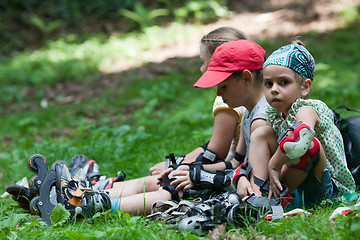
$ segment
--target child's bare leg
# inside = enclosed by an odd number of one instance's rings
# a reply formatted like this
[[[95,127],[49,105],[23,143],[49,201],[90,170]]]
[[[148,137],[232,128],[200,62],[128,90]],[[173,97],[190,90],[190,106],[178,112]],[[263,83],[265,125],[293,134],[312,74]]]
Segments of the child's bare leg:
[[[171,200],[171,195],[168,191],[164,190],[161,190],[157,191],[149,192],[137,194],[125,197],[121,197],[119,200],[120,210],[135,215],[145,215],[150,213],[151,211],[152,204],[157,200]]]
[[[134,179],[122,182],[116,182],[113,184],[113,188],[107,190],[109,193],[111,198],[117,198],[121,196],[124,197],[141,193],[146,192],[150,192],[158,190],[160,186],[158,185],[157,184],[157,178],[159,178],[159,175],[156,175],[152,176],[148,176],[136,179]]]
[[[260,187],[254,183],[253,175],[263,180],[268,180],[268,164],[271,157],[277,149],[277,143],[275,134],[273,129],[269,126],[263,126],[258,128],[252,132],[250,141],[249,152],[249,163],[251,164],[252,168],[249,179],[252,187],[254,191],[256,196],[261,196]]]

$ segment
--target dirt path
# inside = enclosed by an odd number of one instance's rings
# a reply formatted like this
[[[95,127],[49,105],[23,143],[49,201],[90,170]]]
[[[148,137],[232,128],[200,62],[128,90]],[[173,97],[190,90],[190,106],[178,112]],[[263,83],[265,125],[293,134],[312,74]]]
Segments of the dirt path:
[[[245,32],[250,40],[263,39],[269,39],[281,36],[293,36],[311,31],[322,33],[336,29],[342,24],[337,15],[345,6],[353,6],[360,5],[360,0],[302,0],[301,2],[297,0],[264,0],[262,5],[258,5],[258,1],[248,0],[234,0],[231,9],[236,13],[231,19],[222,19],[214,23],[202,26],[197,33],[192,35],[190,39],[174,44],[170,44],[165,47],[151,49],[136,56],[146,62],[154,63],[136,69],[140,76],[145,78],[154,77],[159,74],[163,74],[171,70],[176,70],[180,71],[185,68],[198,68],[197,64],[192,64],[197,57],[199,52],[199,40],[205,34],[212,30],[222,26],[230,26],[238,28]],[[119,69],[119,65],[108,68],[102,77],[90,84],[82,81],[64,83],[60,83],[55,86],[44,88],[44,102],[50,106],[61,104],[66,104],[78,101],[83,101],[89,97],[95,97],[106,89],[121,86],[129,70],[135,68],[131,64],[121,63]],[[4,114],[10,112],[27,110],[40,107],[41,104],[35,102],[25,107],[14,104],[6,107],[6,112],[1,113]],[[36,96],[38,89],[26,88],[21,93],[31,100],[32,96]],[[189,63],[185,65],[177,64],[176,57],[184,57],[189,58]],[[55,103],[55,99],[60,95],[65,97]]]
[[[245,32],[249,39],[253,40],[260,39],[270,39],[281,36],[294,36],[311,31],[321,33],[333,30],[339,27],[341,22],[336,15],[346,6],[355,6],[360,4],[360,0],[304,0],[300,1],[296,0],[268,0],[261,6],[257,5],[259,1],[247,0],[233,1],[235,5],[231,7],[238,13],[229,19],[222,19],[214,23],[202,26],[198,33],[193,35],[191,39],[175,44],[166,47],[153,49],[143,53],[139,57],[148,62],[162,62],[169,58],[180,57],[190,57],[197,56],[199,52],[199,39],[207,33],[219,27],[226,26],[235,27]],[[128,66],[121,69],[114,67],[113,71],[109,68],[108,73],[126,70],[132,66]]]

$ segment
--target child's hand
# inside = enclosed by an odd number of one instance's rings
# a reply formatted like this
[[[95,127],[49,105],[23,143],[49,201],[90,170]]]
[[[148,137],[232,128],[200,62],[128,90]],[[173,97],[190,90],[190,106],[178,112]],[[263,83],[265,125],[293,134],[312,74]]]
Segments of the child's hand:
[[[245,176],[241,176],[239,179],[236,189],[237,189],[237,193],[244,198],[254,193],[254,190],[253,190],[249,181]]]
[[[173,186],[176,186],[175,190],[178,191],[184,191],[184,192],[194,187],[194,185],[190,178],[189,173],[189,171],[179,170],[177,169],[172,176],[177,178],[175,180],[171,182],[172,187]]]
[[[179,165],[177,168],[177,170],[189,171],[190,168],[189,165]]]
[[[166,162],[164,161],[159,163],[158,163],[154,165],[154,166],[149,169],[149,174],[152,175],[157,175],[163,173],[161,172],[165,170],[165,166]]]
[[[284,190],[281,184],[280,179],[280,171],[278,171],[270,167],[269,168],[269,177],[270,181],[269,192],[269,196],[267,197],[271,198],[273,195],[276,199],[280,198],[280,196],[283,190]]]
[[[162,181],[158,179],[167,178],[168,178],[169,174],[173,171],[173,168],[168,168],[166,169],[160,173],[160,177],[158,178],[157,185],[163,186],[162,185]]]

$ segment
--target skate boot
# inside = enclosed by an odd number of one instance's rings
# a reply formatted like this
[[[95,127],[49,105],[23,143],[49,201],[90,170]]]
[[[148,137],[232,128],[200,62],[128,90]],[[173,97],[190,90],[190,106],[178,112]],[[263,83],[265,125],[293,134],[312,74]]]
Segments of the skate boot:
[[[49,225],[51,225],[51,221],[50,217],[56,204],[58,203],[56,197],[56,179],[55,172],[48,170],[48,163],[46,158],[40,154],[35,154],[30,157],[27,162],[28,168],[33,172],[38,173],[29,180],[29,188],[34,194],[38,195],[31,200],[30,205],[30,210],[34,213],[40,215],[45,222]]]
[[[28,161],[28,166],[30,170],[39,173],[31,179],[29,183],[29,187],[32,192],[40,195],[33,198],[30,203],[30,210],[34,213],[39,214],[48,225],[51,225],[51,216],[54,208],[60,202],[70,213],[70,217],[89,217],[93,215],[97,212],[109,209],[111,206],[110,199],[107,193],[103,192],[98,192],[88,189],[79,188],[82,182],[78,179],[72,179],[70,172],[66,165],[59,163],[54,166],[54,171],[48,170],[47,159],[39,153],[30,157]]]
[[[203,231],[207,231],[211,230],[218,224],[222,223],[222,211],[223,207],[220,201],[214,198],[215,199],[210,199],[197,204],[190,208],[181,218],[177,226],[179,230],[189,231],[194,233],[199,234]]]
[[[13,200],[17,201],[19,206],[25,209],[29,210],[30,208],[30,202],[36,195],[30,191],[30,190],[28,187],[22,186],[18,184],[13,184],[6,187],[6,191],[10,194],[11,194]]]
[[[86,156],[82,154],[78,154],[73,157],[71,161],[71,165],[73,166],[71,170],[71,176],[79,175],[83,176],[85,173],[87,183],[86,187],[95,190],[104,190],[112,188],[113,183],[125,180],[126,175],[120,171],[118,172],[117,176],[112,177],[108,177],[101,175],[99,171],[99,167],[96,161],[92,159],[88,160]],[[82,168],[82,172],[80,175],[81,170]]]

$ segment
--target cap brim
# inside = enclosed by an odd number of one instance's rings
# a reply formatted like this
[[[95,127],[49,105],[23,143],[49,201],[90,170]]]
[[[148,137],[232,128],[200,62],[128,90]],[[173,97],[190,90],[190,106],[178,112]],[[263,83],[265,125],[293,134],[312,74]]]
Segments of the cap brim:
[[[233,72],[228,72],[210,71],[206,71],[201,77],[193,86],[197,88],[210,88],[215,86],[222,82],[230,76]]]

